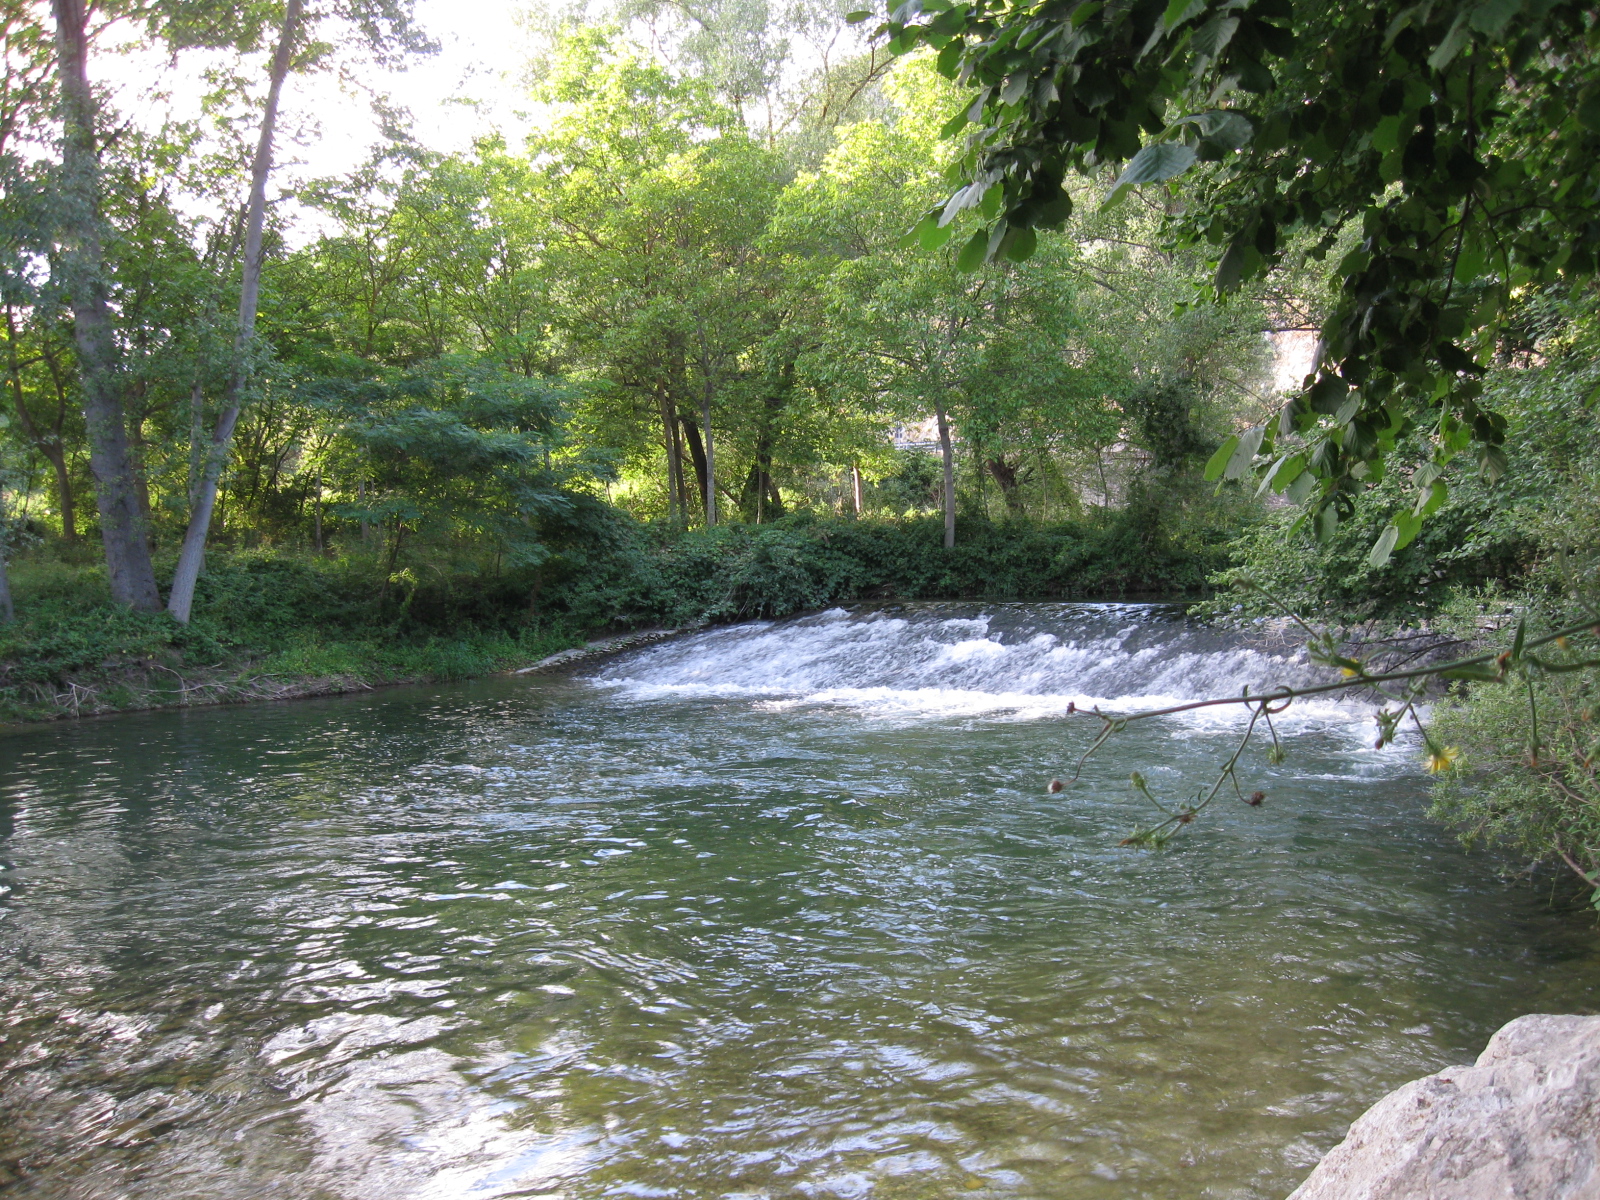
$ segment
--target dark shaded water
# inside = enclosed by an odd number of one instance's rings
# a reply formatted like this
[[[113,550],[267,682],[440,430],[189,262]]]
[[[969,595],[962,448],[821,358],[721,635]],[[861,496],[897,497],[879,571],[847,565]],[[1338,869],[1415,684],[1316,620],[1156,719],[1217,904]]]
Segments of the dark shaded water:
[[[1283,1197],[1361,1109],[1401,1081],[1474,1056],[1494,1027],[1527,1011],[1595,1011],[1600,937],[1468,855],[1424,820],[1414,751],[1372,752],[1362,714],[1326,705],[1289,721],[1286,764],[1250,757],[1269,804],[1226,808],[1156,856],[1115,847],[1144,812],[1123,781],[1136,765],[1160,787],[1197,786],[1237,736],[1233,716],[1131,729],[1071,793],[1042,793],[1093,730],[1055,717],[1067,697],[1172,695],[1255,674],[1265,683],[1304,668],[1221,647],[1149,610],[1027,607],[973,616],[944,610],[717,632],[612,663],[597,681],[521,678],[266,707],[150,714],[0,735],[0,1191],[28,1197],[230,1200],[246,1197],[1019,1197],[1080,1198]]]

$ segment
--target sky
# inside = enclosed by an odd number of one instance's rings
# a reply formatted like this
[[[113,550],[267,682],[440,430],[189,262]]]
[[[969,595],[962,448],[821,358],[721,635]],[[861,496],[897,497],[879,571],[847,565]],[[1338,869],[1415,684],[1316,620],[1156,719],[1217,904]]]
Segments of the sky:
[[[364,70],[360,83],[411,110],[413,137],[427,147],[445,152],[468,149],[475,138],[499,131],[515,146],[530,130],[532,105],[522,80],[532,43],[518,21],[526,0],[416,0],[416,20],[440,47],[436,54],[411,58],[403,71]],[[285,87],[273,192],[291,192],[300,180],[341,175],[366,160],[379,135],[367,96],[326,72],[291,77]],[[108,35],[91,64],[93,78],[113,88],[116,107],[149,128],[166,117],[198,117],[208,59],[204,53],[190,52],[174,60],[125,31],[121,43]],[[315,236],[317,223],[302,212],[290,240]],[[252,67],[264,78],[265,56]]]
[[[475,137],[498,130],[516,138],[528,127],[517,111],[529,107],[520,78],[528,57],[529,40],[516,19],[525,6],[513,0],[418,0],[416,11],[419,23],[440,46],[438,54],[418,59],[403,73],[374,75],[373,82],[411,110],[415,118],[414,136],[424,144],[438,150],[466,149]],[[309,80],[299,106],[303,113],[311,100],[325,130],[322,145],[302,148],[301,156],[326,160],[328,174],[349,166],[351,151],[359,153],[375,134],[360,98],[340,97],[330,79]],[[475,107],[459,103],[463,98],[478,102]],[[343,117],[333,115],[342,102]]]

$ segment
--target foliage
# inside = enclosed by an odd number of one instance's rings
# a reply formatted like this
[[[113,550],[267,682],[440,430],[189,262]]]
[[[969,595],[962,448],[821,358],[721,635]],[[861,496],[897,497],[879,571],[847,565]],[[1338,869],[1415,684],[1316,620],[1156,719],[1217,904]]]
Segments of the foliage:
[[[1433,733],[1442,744],[1467,748],[1435,785],[1433,815],[1459,828],[1465,842],[1507,849],[1527,861],[1566,858],[1600,894],[1600,727],[1600,672],[1590,670],[1574,674],[1539,677],[1526,692],[1520,687],[1476,688],[1437,710]]]
[[[1600,195],[1600,25],[1591,4],[1379,1],[1336,6],[1292,5],[1286,0],[1103,3],[948,3],[908,0],[881,26],[892,50],[935,49],[941,70],[972,88],[943,132],[967,137],[957,191],[928,211],[917,229],[928,246],[947,239],[962,211],[978,209],[985,223],[962,250],[967,261],[1027,258],[1042,228],[1057,228],[1073,210],[1067,176],[1126,162],[1108,202],[1197,169],[1199,190],[1170,222],[1177,241],[1213,248],[1215,293],[1229,291],[1280,262],[1298,235],[1314,238],[1313,257],[1326,255],[1349,229],[1361,238],[1329,274],[1338,295],[1323,325],[1318,372],[1278,417],[1228,445],[1212,469],[1238,476],[1260,459],[1271,487],[1308,504],[1318,536],[1331,536],[1407,434],[1422,433],[1430,460],[1372,550],[1374,565],[1408,544],[1443,499],[1433,486],[1453,456],[1475,443],[1488,478],[1504,472],[1503,419],[1482,400],[1483,363],[1524,285],[1591,274],[1600,248],[1595,196]]]
[[[1318,543],[1299,527],[1292,510],[1280,509],[1246,532],[1233,548],[1240,569],[1298,612],[1333,619],[1419,620],[1450,606],[1456,595],[1533,584],[1533,598],[1559,595],[1566,590],[1554,563],[1557,552],[1580,556],[1593,552],[1590,513],[1595,480],[1600,477],[1600,414],[1592,401],[1600,376],[1594,364],[1598,337],[1594,293],[1549,289],[1525,298],[1516,316],[1526,339],[1525,347],[1504,358],[1486,378],[1485,398],[1506,418],[1507,474],[1493,483],[1458,462],[1431,483],[1445,499],[1415,541],[1379,563],[1367,551],[1382,530],[1386,512],[1416,485],[1398,472],[1374,484],[1371,497],[1333,535]],[[1261,599],[1242,598],[1246,612],[1264,612]],[[1425,447],[1411,446],[1412,457],[1425,458]]]
[[[1103,523],[993,523],[985,519],[962,519],[955,548],[945,549],[939,520],[825,520],[802,514],[761,526],[731,525],[656,541],[642,528],[612,562],[595,562],[551,608],[592,623],[603,612],[620,623],[682,625],[694,622],[776,617],[844,602],[943,599],[1031,600],[1192,594],[1203,588],[1207,569],[1221,560],[1221,540],[1184,542],[1164,530],[1118,515]]]

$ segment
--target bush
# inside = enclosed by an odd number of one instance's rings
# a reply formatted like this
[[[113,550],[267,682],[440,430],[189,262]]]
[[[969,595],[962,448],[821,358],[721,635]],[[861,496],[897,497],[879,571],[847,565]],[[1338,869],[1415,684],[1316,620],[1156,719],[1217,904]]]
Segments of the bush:
[[[541,657],[601,629],[769,618],[856,600],[1046,600],[1194,595],[1223,561],[1224,548],[1216,537],[1183,545],[1159,518],[1133,506],[1103,522],[1044,524],[961,519],[955,548],[945,549],[941,519],[855,520],[796,515],[761,526],[734,524],[680,534],[640,524],[614,512],[593,526],[593,536],[558,548],[540,564],[502,572],[462,557],[462,546],[418,547],[403,570],[388,578],[374,558],[327,559],[258,553],[213,553],[198,586],[192,624],[180,626],[165,614],[138,614],[111,603],[102,570],[33,556],[13,564],[18,620],[0,629],[0,709],[17,715],[76,680],[154,685],[164,671],[172,687],[179,673],[246,669],[279,677],[350,677],[371,681],[469,676]]]

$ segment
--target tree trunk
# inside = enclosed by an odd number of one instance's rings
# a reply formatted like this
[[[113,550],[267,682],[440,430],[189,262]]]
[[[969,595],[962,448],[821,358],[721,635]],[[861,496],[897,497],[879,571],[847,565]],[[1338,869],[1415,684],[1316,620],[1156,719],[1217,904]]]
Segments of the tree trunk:
[[[204,395],[201,383],[197,379],[191,384],[190,405],[190,447],[187,477],[187,497],[190,514],[194,512],[198,504],[204,460],[203,442],[205,437],[204,420]]]
[[[262,265],[262,247],[267,183],[271,172],[276,119],[282,88],[290,67],[304,0],[288,0],[278,43],[272,62],[268,93],[251,178],[233,372],[210,443],[175,574],[168,610],[180,623],[189,623],[195,586],[203,565],[205,547],[221,474],[237,423],[253,366],[255,329]]]
[[[863,497],[862,478],[858,464],[852,463],[851,470],[851,485],[854,516],[858,518],[863,514]]]
[[[111,594],[116,601],[144,611],[158,611],[161,607],[129,448],[100,231],[99,186],[94,102],[87,75],[87,8],[85,0],[51,0],[55,18],[59,81],[64,132],[58,212],[66,235],[60,267],[70,295],[84,397],[83,404]]]
[[[935,412],[942,456],[943,474],[942,496],[944,521],[944,548],[953,548],[955,541],[955,495],[953,449],[947,416],[943,403],[935,402]]]
[[[771,476],[771,453],[764,447],[758,447],[755,460],[752,464],[739,498],[739,506],[742,513],[757,524],[763,523],[768,519],[777,519],[786,515],[780,492]]]
[[[663,387],[658,392],[658,403],[663,424],[664,442],[667,457],[668,475],[669,521],[675,529],[687,524],[686,507],[684,503],[684,490],[682,448],[677,425],[675,405],[669,388]]]
[[[0,624],[7,624],[14,620],[15,612],[10,589],[6,552],[4,546],[0,544]]]
[[[321,558],[325,554],[322,517],[323,501],[323,475],[322,470],[319,466],[317,476],[317,485],[316,500],[313,512],[314,524],[314,542],[316,554]]]
[[[708,377],[705,383],[702,398],[702,422],[704,441],[705,472],[704,493],[706,528],[714,527],[717,521],[714,444],[711,417],[712,385]]]
[[[704,497],[710,485],[707,467],[707,460],[698,425],[689,417],[679,414],[678,418],[688,445],[690,456],[699,484],[700,494]]]
[[[58,512],[61,520],[63,540],[69,543],[76,543],[78,536],[76,525],[75,501],[71,484],[70,471],[64,448],[57,440],[54,444],[39,447],[50,464],[55,477]]]
[[[770,380],[763,400],[755,442],[752,467],[739,499],[739,508],[745,516],[759,524],[770,517],[781,518],[785,513],[780,493],[772,477],[773,449],[784,412],[793,390],[796,371],[794,360],[790,359],[774,379]]]
[[[1009,515],[1019,517],[1025,515],[1021,496],[1016,467],[1006,462],[1003,456],[997,456],[986,460],[984,465],[1001,490],[1003,499]]]

